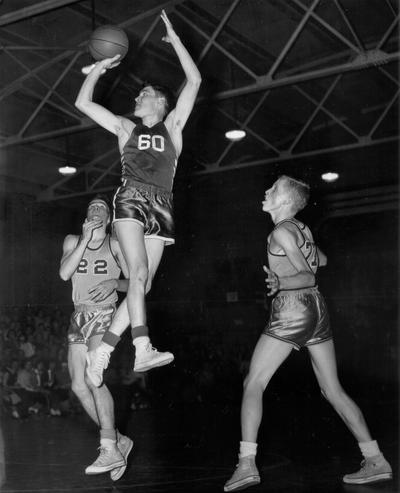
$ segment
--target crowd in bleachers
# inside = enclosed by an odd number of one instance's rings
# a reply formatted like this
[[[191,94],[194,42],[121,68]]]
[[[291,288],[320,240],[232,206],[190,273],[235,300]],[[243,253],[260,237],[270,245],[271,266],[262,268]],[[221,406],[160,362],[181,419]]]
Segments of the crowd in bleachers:
[[[240,399],[242,379],[247,369],[254,341],[251,337],[247,345],[239,344],[233,340],[228,345],[211,334],[200,333],[182,334],[167,333],[165,345],[175,353],[175,362],[164,369],[142,374],[132,373],[134,353],[128,330],[112,358],[110,366],[105,375],[105,380],[116,400],[116,407],[131,410],[138,410],[153,407],[171,407],[195,403],[211,403],[227,405]],[[17,419],[33,415],[57,416],[83,412],[79,402],[72,392],[67,360],[68,351],[67,334],[70,313],[53,307],[29,307],[0,308],[0,390],[3,410]]]
[[[48,309],[27,307],[8,307],[0,310],[0,349],[1,359],[0,374],[2,405],[14,418],[21,418],[33,414],[48,414],[54,416],[60,416],[62,411],[69,412],[73,410],[75,403],[70,391],[70,380],[67,361],[67,350],[65,334],[65,328],[68,323],[68,318],[60,310],[52,308]]]

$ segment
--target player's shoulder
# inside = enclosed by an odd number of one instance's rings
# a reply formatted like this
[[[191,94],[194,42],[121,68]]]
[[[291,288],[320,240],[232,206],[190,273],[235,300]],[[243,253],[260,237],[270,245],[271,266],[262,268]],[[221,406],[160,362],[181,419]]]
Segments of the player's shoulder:
[[[120,123],[122,132],[130,134],[132,132],[136,125],[133,121],[123,116],[119,116],[119,114],[117,117]]]
[[[64,248],[75,248],[79,240],[79,235],[71,234],[69,234],[65,236],[63,244],[64,246]]]
[[[289,221],[282,221],[281,223],[277,224],[271,234],[271,238],[272,238],[279,243],[287,241],[292,239],[296,240],[298,232],[296,225]]]
[[[71,242],[78,241],[79,239],[79,235],[73,234],[67,234],[65,237],[64,241]]]
[[[295,232],[297,228],[296,224],[291,220],[284,220],[276,224],[274,228],[273,233],[278,235],[283,234],[289,234]]]

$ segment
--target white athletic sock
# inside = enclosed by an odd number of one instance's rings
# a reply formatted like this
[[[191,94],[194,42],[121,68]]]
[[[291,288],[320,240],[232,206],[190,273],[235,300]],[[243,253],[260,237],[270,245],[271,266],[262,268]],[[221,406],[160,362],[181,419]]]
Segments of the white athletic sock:
[[[114,440],[107,438],[101,438],[100,441],[101,446],[107,448],[107,449],[111,449],[115,447],[116,445],[116,440]]]
[[[377,441],[373,440],[366,442],[359,442],[358,444],[361,451],[362,455],[366,458],[374,457],[381,454]]]
[[[239,456],[240,458],[252,455],[255,456],[257,452],[257,443],[252,442],[240,441],[240,447]]]
[[[133,341],[133,345],[135,346],[136,350],[137,353],[145,350],[145,349],[150,342],[150,338],[147,336],[138,336],[140,337],[136,337]]]

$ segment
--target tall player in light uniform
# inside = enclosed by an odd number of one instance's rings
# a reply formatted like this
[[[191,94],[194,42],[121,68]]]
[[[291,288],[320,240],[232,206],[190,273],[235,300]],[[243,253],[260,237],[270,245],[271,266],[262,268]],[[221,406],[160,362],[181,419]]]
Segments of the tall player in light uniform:
[[[338,379],[334,347],[326,305],[315,283],[315,274],[320,263],[326,265],[326,257],[318,250],[308,227],[296,219],[295,215],[307,204],[310,188],[304,183],[284,175],[276,181],[270,189],[266,191],[262,207],[264,211],[270,214],[275,226],[268,238],[268,256],[269,268],[264,267],[270,296],[276,294],[271,306],[270,319],[254,350],[249,371],[244,383],[241,413],[242,440],[240,444],[239,463],[233,475],[225,484],[224,491],[237,491],[259,483],[260,477],[255,463],[258,431],[262,417],[263,393],[272,376],[294,348],[307,347],[315,374],[323,395],[333,406],[357,440],[364,459],[361,470],[355,473],[344,476],[343,481],[347,483],[359,484],[392,478],[391,467],[380,452],[377,442],[372,439],[361,411],[345,392]]]
[[[174,232],[172,212],[172,187],[177,161],[182,149],[182,131],[193,108],[201,81],[201,76],[193,60],[175,32],[166,14],[162,10],[161,17],[166,27],[167,35],[163,40],[172,44],[187,79],[174,107],[171,102],[170,91],[160,86],[146,85],[136,99],[134,115],[143,121],[137,125],[130,120],[116,115],[93,101],[94,88],[101,74],[118,64],[118,57],[104,60],[84,69],[88,74],[79,93],[75,104],[80,110],[100,125],[117,136],[122,160],[122,183],[114,196],[114,217],[113,224],[129,271],[129,286],[126,299],[120,306],[110,329],[105,335],[102,343],[95,352],[90,352],[88,374],[95,385],[101,385],[103,369],[108,365],[110,354],[119,340],[121,334],[130,322],[132,330],[132,338],[136,351],[134,371],[143,371],[170,363],[173,359],[173,354],[159,352],[153,348],[150,342],[146,318],[145,298],[162,256],[165,244],[174,244]]]
[[[86,474],[97,474],[110,471],[111,479],[116,480],[120,478],[126,469],[126,459],[132,448],[132,441],[127,437],[120,434],[115,428],[113,398],[105,385],[98,388],[85,378],[86,359],[87,351],[99,345],[104,334],[110,325],[116,309],[117,295],[116,290],[127,291],[128,280],[119,279],[122,267],[126,275],[127,271],[122,253],[117,240],[106,233],[106,228],[110,221],[110,211],[106,201],[98,195],[89,204],[81,235],[67,235],[63,244],[63,252],[59,272],[63,280],[72,280],[72,297],[74,304],[74,311],[71,317],[68,333],[68,364],[72,382],[72,389],[79,399],[86,412],[100,428],[100,454],[97,460],[85,470]]]

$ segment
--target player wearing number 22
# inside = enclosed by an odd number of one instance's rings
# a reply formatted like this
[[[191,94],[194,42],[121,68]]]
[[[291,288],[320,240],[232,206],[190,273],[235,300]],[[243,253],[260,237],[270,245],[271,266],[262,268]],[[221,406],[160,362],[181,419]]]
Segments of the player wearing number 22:
[[[76,107],[100,125],[117,136],[122,163],[122,183],[114,197],[114,210],[113,225],[129,270],[129,285],[126,299],[121,303],[108,332],[104,335],[102,344],[88,355],[88,376],[96,386],[101,385],[103,369],[107,367],[110,356],[122,333],[130,323],[135,351],[134,371],[143,371],[170,363],[174,356],[168,352],[158,352],[150,343],[146,318],[145,298],[162,256],[165,244],[174,244],[174,234],[172,210],[172,189],[177,161],[182,149],[182,132],[194,105],[201,81],[201,76],[194,62],[174,30],[166,14],[163,10],[160,16],[166,28],[165,42],[170,43],[178,58],[186,79],[175,106],[170,90],[162,86],[149,84],[144,86],[135,100],[134,116],[142,121],[137,125],[128,118],[118,116],[93,101],[94,87],[101,74],[119,64],[118,56],[100,61],[81,70],[87,75],[76,100]]]
[[[245,380],[241,411],[242,439],[239,450],[239,463],[231,478],[225,483],[224,492],[237,491],[259,483],[260,477],[255,463],[258,430],[261,422],[263,409],[263,393],[273,375],[294,348],[307,347],[311,358],[313,368],[323,395],[340,415],[357,441],[364,459],[361,469],[355,473],[344,475],[343,482],[354,484],[361,484],[390,479],[392,475],[391,467],[382,455],[376,441],[372,439],[361,411],[351,398],[345,393],[338,379],[334,347],[327,309],[323,298],[316,285],[315,275],[319,265],[326,265],[327,258],[315,245],[311,230],[294,216],[306,206],[310,189],[307,184],[287,176],[281,176],[265,194],[262,209],[270,215],[275,226],[268,238],[267,245],[269,268],[264,266],[269,295],[275,295],[272,302],[269,320],[253,352],[248,375]]]
[[[114,401],[106,385],[96,388],[85,376],[87,352],[100,344],[103,335],[109,326],[116,309],[117,295],[116,290],[126,292],[128,281],[120,278],[121,269],[127,276],[127,271],[118,242],[106,232],[110,219],[110,211],[107,201],[97,195],[88,205],[86,218],[82,226],[82,235],[67,235],[64,241],[59,273],[64,281],[72,280],[72,297],[74,304],[74,311],[71,317],[68,332],[68,365],[71,378],[71,387],[89,416],[98,425],[100,433],[100,454],[93,464],[84,469],[86,474],[98,474],[110,471],[111,479],[115,481],[123,475],[126,469],[126,460],[132,448],[132,439],[122,435],[115,429],[114,408]]]

